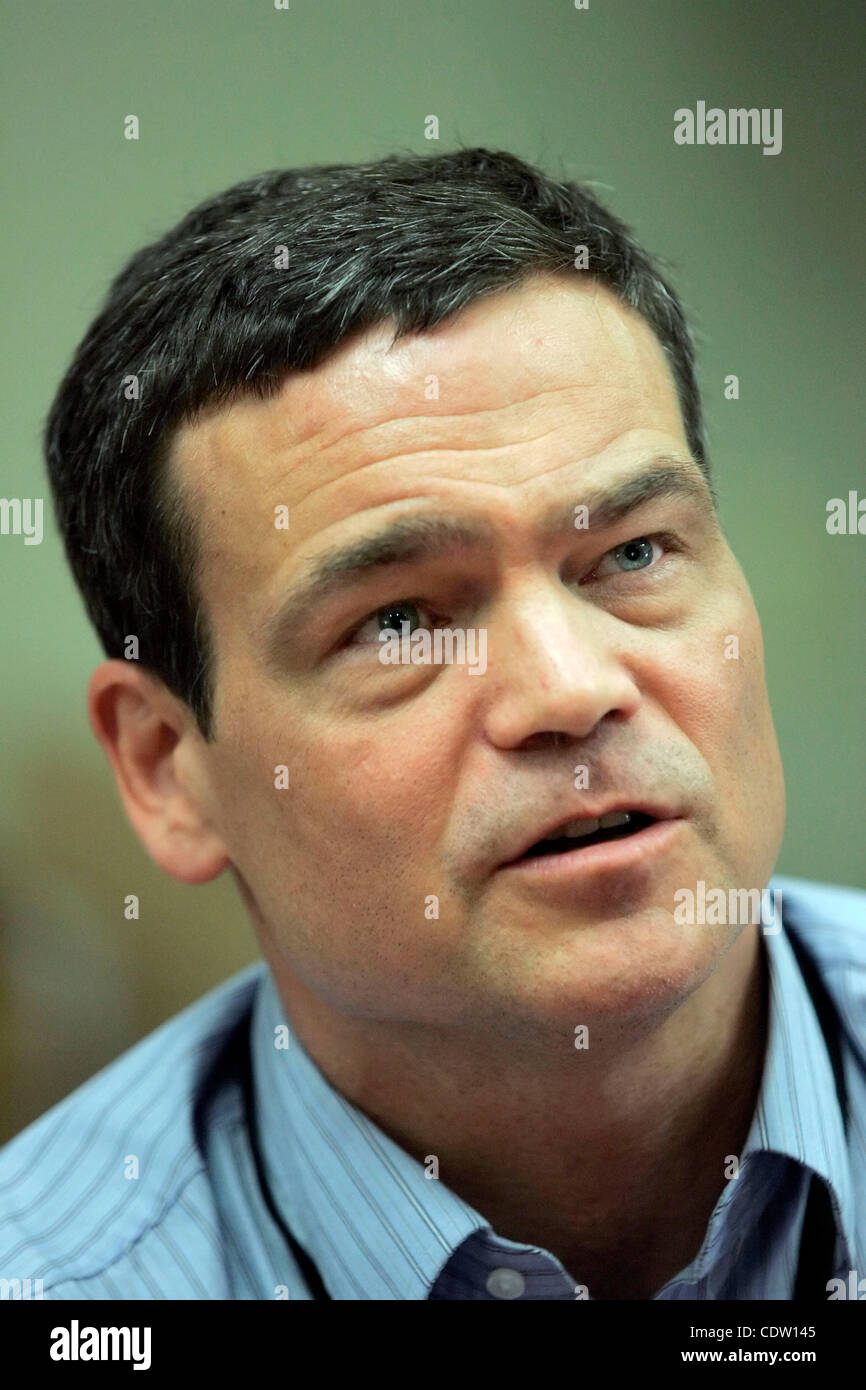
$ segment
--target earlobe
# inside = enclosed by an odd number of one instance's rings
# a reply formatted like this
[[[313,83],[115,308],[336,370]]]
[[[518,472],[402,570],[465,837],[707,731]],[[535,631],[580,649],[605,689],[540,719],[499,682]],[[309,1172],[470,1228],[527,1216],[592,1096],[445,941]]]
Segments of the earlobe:
[[[111,765],[123,804],[132,826],[154,862],[172,877],[190,884],[207,882],[220,874],[230,861],[224,844],[208,818],[205,800],[195,789],[189,754],[191,743],[203,744],[190,711],[154,676],[136,664],[109,659],[93,672],[88,692],[88,713],[91,726]]]

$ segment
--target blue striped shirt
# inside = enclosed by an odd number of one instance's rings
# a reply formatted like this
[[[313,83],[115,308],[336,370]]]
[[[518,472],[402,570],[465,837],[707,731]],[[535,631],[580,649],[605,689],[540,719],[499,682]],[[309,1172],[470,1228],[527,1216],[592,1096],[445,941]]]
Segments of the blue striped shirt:
[[[47,1299],[573,1299],[579,1296],[580,1269],[567,1271],[551,1252],[500,1237],[486,1220],[333,1088],[291,1031],[268,968],[258,961],[155,1030],[0,1149],[0,1280],[6,1297],[19,1295],[25,1279]],[[813,1175],[827,1183],[837,1244],[827,1276],[866,1278],[866,892],[776,876],[768,887],[781,891],[785,928],[766,932],[769,990],[768,1045],[758,1101],[736,1179],[724,1183],[696,1258],[654,1294],[657,1299],[791,1299],[807,1195]],[[833,1003],[832,1021],[851,1108],[847,1134],[825,1036],[790,940],[792,932],[808,950]]]

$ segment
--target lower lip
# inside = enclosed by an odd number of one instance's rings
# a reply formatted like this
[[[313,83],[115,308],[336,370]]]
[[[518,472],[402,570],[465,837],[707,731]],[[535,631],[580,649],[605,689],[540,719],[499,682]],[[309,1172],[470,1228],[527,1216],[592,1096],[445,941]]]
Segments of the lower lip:
[[[500,872],[527,880],[548,881],[552,883],[575,883],[594,874],[620,871],[638,866],[669,848],[677,834],[682,818],[678,817],[655,822],[631,835],[618,840],[612,840],[564,852],[526,858],[504,865]]]

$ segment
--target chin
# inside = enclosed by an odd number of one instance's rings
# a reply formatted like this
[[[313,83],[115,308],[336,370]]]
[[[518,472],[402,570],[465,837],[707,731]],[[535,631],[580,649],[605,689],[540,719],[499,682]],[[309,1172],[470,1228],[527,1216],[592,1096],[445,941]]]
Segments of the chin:
[[[549,1018],[570,1023],[570,1032],[576,1023],[596,1021],[628,1025],[667,1015],[680,1006],[711,974],[725,954],[736,932],[726,928],[676,925],[671,912],[659,907],[610,918],[572,934],[569,939],[535,957],[536,972],[531,1004],[536,1008],[545,999]]]

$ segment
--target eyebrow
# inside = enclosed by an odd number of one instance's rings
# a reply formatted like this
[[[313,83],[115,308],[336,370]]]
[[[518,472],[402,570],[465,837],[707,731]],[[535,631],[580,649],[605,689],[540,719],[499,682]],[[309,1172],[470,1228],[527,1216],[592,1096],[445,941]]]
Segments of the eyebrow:
[[[498,529],[483,518],[469,519],[442,513],[427,513],[395,520],[375,535],[357,540],[310,562],[290,588],[275,614],[265,624],[264,645],[270,657],[275,658],[302,626],[312,608],[375,572],[401,564],[411,564],[444,556],[452,552],[492,545]],[[587,509],[589,524],[583,534],[611,528],[639,506],[655,499],[685,497],[704,511],[714,515],[717,501],[709,480],[692,459],[666,454],[655,457],[637,474],[613,486],[599,489],[581,500]],[[576,504],[573,499],[565,507],[559,502],[540,519],[539,534],[542,540],[552,539],[574,524]]]

